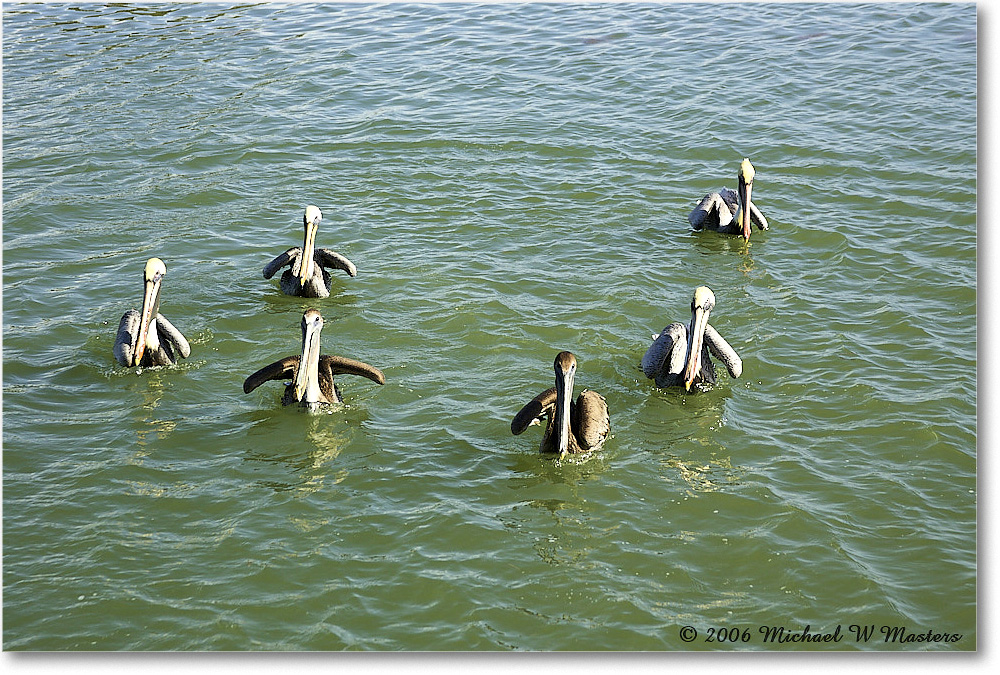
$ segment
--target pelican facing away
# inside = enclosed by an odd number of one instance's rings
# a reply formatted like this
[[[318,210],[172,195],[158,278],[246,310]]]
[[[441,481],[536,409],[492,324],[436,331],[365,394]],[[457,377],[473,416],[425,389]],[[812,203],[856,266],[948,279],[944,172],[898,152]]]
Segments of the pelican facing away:
[[[162,280],[166,273],[165,263],[158,258],[149,258],[144,269],[144,297],[140,311],[130,310],[123,315],[120,321],[113,349],[114,356],[120,364],[127,367],[138,366],[145,367],[176,364],[178,357],[187,358],[190,354],[190,345],[185,338],[159,311]]]
[[[761,230],[768,230],[767,220],[751,200],[751,193],[755,170],[748,158],[744,158],[738,172],[737,190],[723,188],[717,193],[710,193],[703,198],[689,215],[689,222],[696,231],[705,228],[728,234],[741,234],[747,242],[751,234],[751,220]]]
[[[596,392],[585,389],[573,403],[572,398],[574,380],[577,364],[575,356],[566,350],[557,355],[554,362],[555,386],[541,393],[519,411],[511,423],[511,432],[517,436],[533,424],[540,424],[542,417],[548,417],[540,448],[541,452],[558,452],[561,460],[568,453],[585,453],[600,449],[610,431],[609,413],[605,399]]]
[[[323,217],[322,213],[318,207],[309,204],[305,210],[303,221],[305,232],[303,246],[290,248],[266,265],[263,270],[263,278],[270,279],[280,268],[289,267],[281,276],[280,287],[283,292],[288,295],[316,298],[327,298],[330,294],[330,274],[326,268],[340,269],[352,277],[356,276],[356,267],[351,261],[341,254],[325,248],[315,248],[315,239],[319,224]]]
[[[715,296],[707,286],[696,288],[691,306],[692,316],[688,327],[677,321],[666,327],[661,334],[652,336],[654,341],[643,356],[641,364],[643,372],[649,378],[654,379],[657,387],[683,386],[689,391],[692,384],[703,383],[711,385],[717,381],[710,354],[720,360],[726,367],[731,377],[738,378],[742,372],[742,361],[736,352],[708,322],[709,315],[715,304]]]
[[[333,381],[336,374],[349,374],[363,376],[381,385],[386,381],[380,370],[366,363],[338,356],[320,355],[321,332],[324,321],[318,310],[310,309],[305,312],[302,318],[302,356],[288,356],[261,369],[247,377],[243,385],[244,392],[248,394],[265,382],[272,380],[293,380],[286,386],[282,401],[284,406],[296,403],[310,407],[342,402],[341,393]]]

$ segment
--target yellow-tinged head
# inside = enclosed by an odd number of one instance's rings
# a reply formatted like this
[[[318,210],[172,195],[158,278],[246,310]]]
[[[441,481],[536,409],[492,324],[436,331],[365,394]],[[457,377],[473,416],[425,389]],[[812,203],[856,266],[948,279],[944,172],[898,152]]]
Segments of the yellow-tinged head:
[[[738,175],[743,182],[748,184],[753,182],[755,174],[755,170],[752,164],[748,158],[744,158],[741,163]]]
[[[161,259],[154,257],[147,260],[144,270],[144,281],[154,281],[158,278],[162,278],[166,273],[166,269],[165,265]]]
[[[695,289],[692,301],[692,312],[699,308],[705,311],[711,311],[715,305],[715,297],[713,292],[708,286],[700,286]]]
[[[304,221],[307,226],[314,223],[318,224],[318,223],[323,217],[321,210],[317,207],[313,205],[308,205],[305,210],[304,217]]]

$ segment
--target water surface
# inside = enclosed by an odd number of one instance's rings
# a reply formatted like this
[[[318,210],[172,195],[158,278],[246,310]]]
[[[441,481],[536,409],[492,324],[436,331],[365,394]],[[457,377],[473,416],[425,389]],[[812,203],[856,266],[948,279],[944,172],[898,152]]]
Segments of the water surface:
[[[459,650],[976,649],[976,11],[972,4],[141,5],[3,5],[3,328],[4,648],[10,650]],[[744,376],[695,395],[656,390],[637,367],[652,333],[687,317],[691,293],[704,283],[717,294],[712,323],[743,356]],[[537,453],[538,429],[513,438],[508,423],[521,405],[552,383],[552,357],[565,348],[579,357],[578,385],[602,392],[611,407],[613,436],[595,456],[558,462]],[[346,405],[316,416],[281,406],[279,382],[242,394],[245,375],[298,349],[300,315],[311,306],[325,315],[324,350],[382,367],[388,383],[340,377]],[[161,311],[192,341],[192,357],[175,367],[138,371],[117,366],[110,351],[118,318],[141,301],[142,264],[153,255],[168,265]],[[311,202],[325,211],[317,240],[356,262],[358,277],[339,276],[325,301],[286,297],[260,275],[264,263],[301,239],[301,210]],[[757,167],[754,195],[772,225],[750,241],[689,230],[685,215],[702,194],[733,182],[744,155]],[[765,645],[759,626],[829,632],[852,623],[957,634],[958,642],[886,644],[877,633],[869,642]],[[748,643],[707,643],[711,628],[751,629]],[[694,643],[680,638],[684,625],[700,632]]]

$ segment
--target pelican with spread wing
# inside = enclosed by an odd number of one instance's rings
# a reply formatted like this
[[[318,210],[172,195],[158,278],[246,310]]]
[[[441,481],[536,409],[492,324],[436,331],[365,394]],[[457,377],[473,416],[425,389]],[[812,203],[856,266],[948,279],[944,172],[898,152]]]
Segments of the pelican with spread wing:
[[[311,309],[304,313],[301,321],[302,335],[302,348],[301,355],[288,356],[264,367],[247,377],[243,385],[244,392],[248,394],[264,383],[271,380],[292,380],[286,385],[282,401],[283,405],[299,404],[311,408],[342,402],[342,396],[333,378],[337,374],[349,374],[365,377],[380,385],[385,383],[384,374],[377,368],[366,363],[345,357],[320,354],[321,332],[324,321],[319,311]]]
[[[263,277],[270,280],[279,269],[289,267],[283,273],[280,280],[280,289],[288,295],[316,298],[325,298],[329,296],[331,275],[328,269],[340,269],[352,277],[357,275],[356,266],[348,258],[329,249],[315,247],[315,240],[318,227],[323,215],[318,207],[311,205],[306,207],[303,219],[304,229],[304,239],[302,247],[291,247],[266,265],[263,270]]]

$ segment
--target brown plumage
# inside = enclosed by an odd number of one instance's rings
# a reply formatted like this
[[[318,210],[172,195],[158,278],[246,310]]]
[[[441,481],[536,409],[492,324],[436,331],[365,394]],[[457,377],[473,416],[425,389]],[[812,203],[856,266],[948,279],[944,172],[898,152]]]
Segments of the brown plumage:
[[[540,448],[541,452],[556,452],[562,457],[569,453],[587,453],[598,449],[602,446],[610,431],[610,420],[606,400],[595,391],[584,390],[574,403],[571,398],[577,363],[575,356],[566,350],[556,356],[554,363],[556,386],[542,392],[520,410],[511,422],[511,432],[517,436],[533,424],[540,424],[543,417],[548,417]]]
[[[334,381],[334,376],[338,374],[350,374],[365,377],[381,385],[385,382],[384,374],[375,367],[363,362],[339,356],[320,355],[320,334],[324,321],[318,311],[310,309],[305,312],[302,319],[302,354],[298,356],[288,356],[264,367],[247,377],[243,385],[244,392],[249,393],[269,380],[293,380],[286,386],[282,400],[283,404],[322,405],[342,402],[342,397]]]

